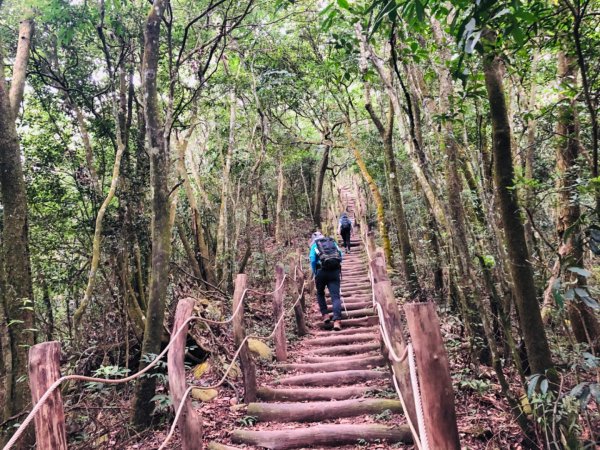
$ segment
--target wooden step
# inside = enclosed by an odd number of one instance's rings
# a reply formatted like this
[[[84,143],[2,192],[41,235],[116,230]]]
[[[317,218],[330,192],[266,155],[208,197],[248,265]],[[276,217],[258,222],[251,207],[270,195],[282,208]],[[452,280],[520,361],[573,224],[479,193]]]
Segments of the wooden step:
[[[337,356],[370,352],[370,351],[377,350],[381,348],[380,342],[379,341],[375,342],[371,342],[364,344],[344,345],[327,347],[321,348],[317,348],[311,351],[312,354],[321,356],[326,355],[332,355]]]
[[[282,450],[295,449],[313,446],[328,446],[339,447],[343,445],[357,445],[364,442],[371,443],[385,441],[391,443],[401,443],[412,444],[412,437],[408,425],[392,426],[373,424],[327,424],[310,427],[275,430],[254,431],[242,429],[237,429],[233,431],[231,438],[236,443],[252,445],[274,450]]]
[[[371,352],[367,353],[364,353],[352,355],[336,356],[332,355],[326,356],[305,356],[300,360],[304,363],[315,363],[332,362],[345,361],[358,360],[363,359],[367,357],[371,357],[380,356],[380,352]]]
[[[362,396],[367,392],[375,389],[370,386],[355,386],[341,387],[319,388],[274,388],[263,386],[258,388],[257,393],[258,399],[269,401],[289,402],[306,401],[314,401],[343,400]]]
[[[294,371],[307,373],[328,372],[334,372],[348,370],[370,369],[377,367],[382,367],[385,363],[383,356],[374,356],[354,359],[332,361],[317,363],[302,363],[280,364],[275,367],[285,371]]]
[[[331,386],[339,386],[345,384],[353,384],[373,380],[380,380],[385,378],[389,378],[389,374],[383,371],[367,370],[349,370],[345,371],[332,372],[307,374],[292,376],[275,380],[274,384],[278,385],[297,386],[320,386],[324,387]]]
[[[373,305],[371,301],[354,302],[350,302],[345,299],[342,303],[342,309],[346,309],[349,311],[354,310],[358,310],[371,307]],[[332,306],[329,301],[328,303],[328,307],[329,305],[328,311],[331,312],[331,306]]]
[[[228,445],[221,444],[213,441],[208,444],[207,449],[210,450],[237,450],[241,448]]]
[[[371,398],[347,399],[346,400],[313,402],[305,403],[300,402],[288,403],[248,403],[246,414],[257,418],[258,421],[267,422],[317,422],[347,417],[353,417],[368,414],[379,414],[389,409],[392,413],[402,413],[401,401],[396,400]]]
[[[353,327],[364,328],[369,328],[373,326],[379,324],[379,317],[375,315],[376,316],[372,316],[362,317],[358,318],[346,319],[342,321],[342,331],[345,329],[352,329]],[[327,330],[331,333],[329,334],[338,335],[339,332],[332,331],[332,323],[326,325],[319,321],[318,329]]]
[[[341,335],[361,333],[368,333],[366,332],[377,334],[379,333],[379,326],[370,326],[372,327],[352,328],[343,329],[340,331],[332,332],[331,330],[325,331],[312,331],[311,334],[317,337],[322,337],[331,336],[333,332],[336,335]]]
[[[359,333],[361,334],[345,335],[334,335],[326,337],[319,337],[311,339],[305,341],[306,344],[312,346],[322,346],[339,345],[363,342],[367,342],[377,338],[378,336],[372,333]],[[341,324],[344,324],[343,320]]]

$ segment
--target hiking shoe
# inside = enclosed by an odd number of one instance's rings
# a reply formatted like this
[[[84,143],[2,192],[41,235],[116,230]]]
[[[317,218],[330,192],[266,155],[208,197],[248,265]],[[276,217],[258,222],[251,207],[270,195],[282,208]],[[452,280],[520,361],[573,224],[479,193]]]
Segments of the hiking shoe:
[[[323,314],[322,319],[324,324],[329,324],[331,322],[332,318],[333,317],[329,314]]]
[[[333,330],[336,331],[341,331],[342,327],[341,325],[341,321],[340,320],[336,320],[335,322],[334,320]]]

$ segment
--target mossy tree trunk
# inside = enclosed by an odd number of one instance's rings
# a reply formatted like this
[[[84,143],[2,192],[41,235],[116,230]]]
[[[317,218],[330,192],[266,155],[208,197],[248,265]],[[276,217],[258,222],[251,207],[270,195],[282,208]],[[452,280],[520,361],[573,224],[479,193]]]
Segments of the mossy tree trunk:
[[[511,128],[509,122],[502,75],[502,63],[500,58],[494,54],[493,49],[484,55],[484,76],[491,117],[493,141],[493,176],[498,198],[501,219],[505,234],[505,239],[513,282],[514,296],[522,332],[532,372],[544,374],[553,368],[552,359],[542,320],[534,282],[533,274],[516,192],[513,188],[514,182],[514,172],[511,148]],[[493,45],[494,38],[489,31],[485,45]]]
[[[143,87],[145,103],[145,117],[148,149],[151,164],[150,171],[153,190],[152,207],[152,241],[151,276],[144,336],[142,347],[142,358],[160,353],[169,271],[169,263],[171,251],[170,207],[168,186],[169,156],[168,147],[165,141],[160,109],[158,104],[157,75],[160,48],[159,41],[161,21],[165,10],[169,4],[169,0],[155,0],[149,12],[145,26],[144,38],[143,73]],[[134,404],[134,423],[139,429],[148,426],[151,422],[154,405],[151,399],[155,394],[156,377],[148,376],[140,379],[137,386]],[[147,358],[140,361],[140,368],[147,366]]]
[[[34,344],[34,310],[29,243],[27,194],[23,171],[20,145],[16,127],[16,118],[23,95],[30,44],[33,34],[33,21],[22,21],[19,31],[19,38],[12,76],[13,83],[9,91],[5,81],[3,70],[0,70],[0,189],[3,207],[2,252],[3,274],[4,278],[2,298],[7,331],[4,337],[9,342],[2,342],[5,359],[4,363],[6,371],[5,384],[4,420],[12,417],[23,411],[29,403],[30,396],[27,384],[27,362],[28,348]],[[28,448],[32,434],[19,441],[18,448]]]

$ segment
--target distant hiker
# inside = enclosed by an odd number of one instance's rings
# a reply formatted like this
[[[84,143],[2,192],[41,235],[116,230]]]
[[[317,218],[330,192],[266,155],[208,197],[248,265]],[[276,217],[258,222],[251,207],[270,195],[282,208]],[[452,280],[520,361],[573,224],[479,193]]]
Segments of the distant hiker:
[[[339,222],[338,228],[338,232],[341,236],[343,240],[344,246],[346,253],[350,253],[350,239],[352,232],[352,223],[347,214],[342,212]]]
[[[310,250],[309,257],[313,274],[314,274],[317,293],[317,299],[324,324],[327,325],[333,320],[333,329],[337,331],[341,330],[341,313],[340,282],[341,266],[343,255],[337,244],[333,238],[324,236],[318,231],[313,233]],[[327,287],[331,296],[333,315],[331,316],[327,310],[327,305],[325,297],[325,287]]]

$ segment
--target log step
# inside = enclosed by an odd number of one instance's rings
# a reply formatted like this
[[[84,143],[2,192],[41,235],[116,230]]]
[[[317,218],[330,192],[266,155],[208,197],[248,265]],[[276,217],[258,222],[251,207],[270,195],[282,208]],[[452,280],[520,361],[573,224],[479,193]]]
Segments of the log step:
[[[375,389],[371,386],[354,386],[342,387],[320,388],[272,388],[264,386],[258,388],[257,393],[258,398],[262,400],[269,401],[289,402],[310,401],[343,400],[362,396],[368,391]]]
[[[357,329],[355,328],[351,328],[343,329],[340,331],[335,332],[335,336],[340,335],[363,333],[371,332],[375,334],[379,333],[379,326],[372,326],[370,327],[365,327]],[[312,331],[312,335],[316,337],[324,337],[332,335],[332,330],[326,331]]]
[[[298,386],[337,386],[345,384],[350,384],[359,383],[372,380],[380,380],[385,378],[389,378],[389,374],[383,371],[367,370],[349,370],[343,371],[298,375],[282,378],[273,383],[277,385]]]
[[[340,336],[332,335],[333,336],[314,338],[306,341],[306,344],[313,346],[325,346],[347,344],[363,342],[367,342],[377,338],[378,336],[377,334],[369,333],[359,333],[361,334],[347,335],[338,335]],[[344,322],[341,323],[344,325]]]
[[[236,443],[252,445],[274,450],[283,450],[303,448],[309,446],[329,446],[338,447],[342,445],[357,445],[363,441],[370,442],[386,441],[390,443],[401,443],[412,444],[412,438],[408,425],[392,426],[373,424],[351,425],[345,424],[328,424],[304,428],[299,428],[271,431],[267,430],[259,431],[252,431],[241,429],[234,430],[232,434],[232,440]]]
[[[359,310],[372,307],[373,303],[371,301],[351,302],[344,300],[342,303],[342,310],[344,310],[344,306],[349,311]],[[332,312],[331,304],[328,304],[328,312]]]
[[[373,316],[376,314],[373,308],[364,308],[366,309],[350,310],[346,311],[342,310],[342,319],[353,318],[357,318],[364,317]]]
[[[378,316],[369,316],[365,317],[347,319],[343,320],[342,325],[343,328],[360,327],[371,327],[379,324],[379,320]],[[326,326],[320,322],[319,327],[320,329],[332,331],[331,324]]]
[[[291,403],[248,403],[246,415],[256,417],[258,421],[267,422],[317,422],[347,417],[353,417],[368,414],[379,414],[387,410],[397,414],[402,412],[401,402],[397,400],[369,398],[341,400],[332,402],[326,401],[306,403],[297,402]]]
[[[346,345],[336,346],[321,348],[319,348],[312,350],[312,354],[317,355],[332,355],[336,356],[353,354],[364,353],[380,349],[380,342],[371,342],[366,344]]]
[[[331,362],[346,361],[355,360],[359,360],[363,359],[367,357],[371,357],[380,356],[380,353],[369,352],[368,354],[361,354],[341,356],[304,356],[301,361],[304,363],[314,363]]]
[[[385,363],[383,356],[376,356],[357,359],[352,359],[344,361],[332,361],[317,363],[302,363],[280,364],[275,367],[285,371],[295,371],[307,373],[328,372],[334,372],[348,370],[369,369],[377,367],[382,367]]]
[[[208,444],[207,449],[210,450],[236,450],[241,449],[240,447],[236,447],[228,445],[218,443],[214,441]]]

